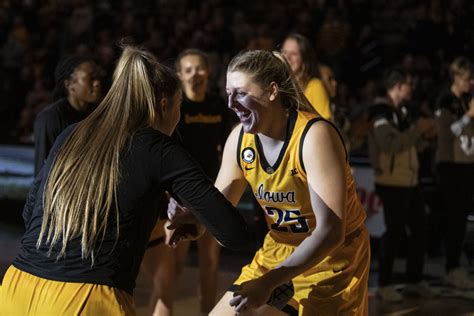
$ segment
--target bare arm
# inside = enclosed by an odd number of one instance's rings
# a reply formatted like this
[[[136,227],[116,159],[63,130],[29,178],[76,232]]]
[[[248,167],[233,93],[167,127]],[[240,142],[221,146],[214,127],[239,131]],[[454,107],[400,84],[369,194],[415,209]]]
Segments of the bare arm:
[[[239,123],[233,130],[229,136],[225,144],[221,166],[215,183],[216,188],[219,190],[234,207],[238,204],[243,194],[247,184],[242,171],[240,167],[237,163],[237,148],[240,130],[242,126]]]
[[[309,130],[303,145],[303,158],[306,168],[312,208],[317,220],[317,227],[296,249],[294,253],[285,260],[276,268],[270,271],[262,277],[269,287],[273,288],[288,281],[319,263],[343,242],[345,233],[346,199],[345,151],[337,133],[332,127],[325,123],[315,123]]]

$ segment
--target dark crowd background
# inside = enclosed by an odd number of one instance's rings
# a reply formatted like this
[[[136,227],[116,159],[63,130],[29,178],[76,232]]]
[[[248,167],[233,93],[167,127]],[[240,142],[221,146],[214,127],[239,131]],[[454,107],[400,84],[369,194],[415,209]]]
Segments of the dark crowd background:
[[[232,56],[242,49],[279,49],[285,36],[293,32],[301,33],[311,40],[320,60],[334,69],[338,83],[338,92],[335,103],[344,110],[351,123],[350,137],[354,153],[366,151],[363,145],[367,130],[366,110],[377,94],[381,74],[387,66],[398,65],[414,73],[415,85],[412,107],[418,115],[432,115],[436,94],[449,83],[448,66],[455,56],[474,56],[474,1],[463,0],[399,1],[354,0],[327,1],[321,0],[266,1],[258,0],[175,0],[95,1],[77,0],[47,1],[29,0],[17,1],[1,0],[0,6],[0,143],[32,143],[32,126],[36,114],[52,100],[54,66],[63,55],[84,54],[94,57],[101,68],[103,91],[107,91],[118,54],[120,50],[118,43],[126,38],[149,49],[162,61],[171,65],[179,52],[190,47],[199,48],[207,52],[212,60],[212,88],[224,95],[226,65]]]

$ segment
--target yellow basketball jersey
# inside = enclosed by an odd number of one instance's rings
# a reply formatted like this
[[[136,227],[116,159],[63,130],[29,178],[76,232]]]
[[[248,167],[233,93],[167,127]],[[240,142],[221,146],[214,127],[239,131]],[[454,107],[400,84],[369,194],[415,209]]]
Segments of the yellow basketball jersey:
[[[312,209],[306,174],[302,159],[302,146],[304,138],[311,125],[322,118],[317,118],[314,114],[300,111],[290,111],[287,137],[275,164],[270,167],[263,154],[263,150],[258,135],[244,133],[241,129],[238,145],[238,162],[252,190],[254,195],[264,212],[270,235],[277,242],[297,246],[316,228],[316,219]],[[354,183],[349,165],[346,162],[346,172],[348,179],[346,235],[352,232],[365,222],[365,212],[357,197]]]

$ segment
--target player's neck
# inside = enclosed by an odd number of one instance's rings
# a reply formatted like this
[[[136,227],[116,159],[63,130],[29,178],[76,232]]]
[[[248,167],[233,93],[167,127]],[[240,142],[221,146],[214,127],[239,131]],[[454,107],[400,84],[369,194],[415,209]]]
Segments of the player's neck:
[[[185,93],[187,98],[192,101],[195,102],[203,102],[205,99],[206,91],[200,91],[186,90]]]

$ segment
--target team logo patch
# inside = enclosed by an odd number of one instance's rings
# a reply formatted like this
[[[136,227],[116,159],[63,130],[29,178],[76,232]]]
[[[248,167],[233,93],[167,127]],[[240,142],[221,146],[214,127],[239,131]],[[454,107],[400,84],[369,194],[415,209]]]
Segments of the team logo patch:
[[[291,176],[294,176],[298,174],[298,172],[296,168],[292,168],[290,172]]]
[[[255,152],[253,148],[249,147],[246,147],[242,152],[242,157],[243,161],[247,163],[251,163],[254,162],[255,158]]]

